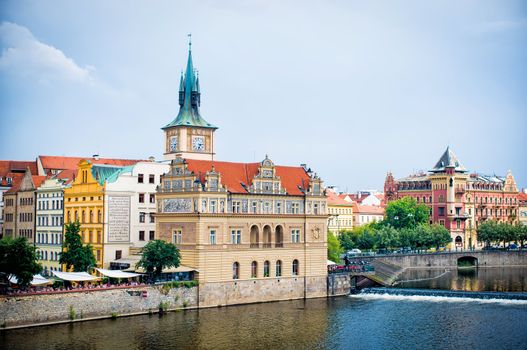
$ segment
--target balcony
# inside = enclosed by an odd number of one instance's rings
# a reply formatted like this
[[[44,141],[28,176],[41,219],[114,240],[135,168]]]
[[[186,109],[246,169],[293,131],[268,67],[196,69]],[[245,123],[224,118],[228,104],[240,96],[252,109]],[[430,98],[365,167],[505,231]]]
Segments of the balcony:
[[[272,248],[272,243],[263,243],[263,248]]]
[[[250,248],[254,248],[258,249],[260,247],[259,243],[250,243]]]
[[[465,189],[463,188],[456,188],[455,193],[458,194],[463,194],[465,191]]]
[[[275,248],[283,248],[284,247],[283,243],[275,243]]]

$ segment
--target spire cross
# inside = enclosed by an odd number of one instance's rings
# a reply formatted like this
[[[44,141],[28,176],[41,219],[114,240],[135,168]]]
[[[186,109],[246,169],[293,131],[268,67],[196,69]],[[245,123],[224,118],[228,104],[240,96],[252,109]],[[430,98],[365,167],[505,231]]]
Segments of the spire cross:
[[[192,34],[190,33],[187,35],[189,39],[189,51],[191,51],[191,44],[192,46],[191,38]]]

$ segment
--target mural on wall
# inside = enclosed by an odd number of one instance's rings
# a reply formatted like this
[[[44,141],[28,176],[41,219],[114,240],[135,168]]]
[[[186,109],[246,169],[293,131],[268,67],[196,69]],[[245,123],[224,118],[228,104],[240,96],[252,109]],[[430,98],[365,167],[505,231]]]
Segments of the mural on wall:
[[[129,196],[108,196],[108,242],[128,242],[130,234],[130,208],[131,200]]]

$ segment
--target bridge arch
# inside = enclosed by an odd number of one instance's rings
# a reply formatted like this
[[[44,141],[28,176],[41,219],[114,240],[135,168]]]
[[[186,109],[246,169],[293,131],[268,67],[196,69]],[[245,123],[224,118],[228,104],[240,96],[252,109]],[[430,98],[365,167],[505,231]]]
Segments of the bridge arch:
[[[457,259],[457,266],[460,267],[477,267],[478,265],[478,258],[477,258],[473,256],[462,256]]]

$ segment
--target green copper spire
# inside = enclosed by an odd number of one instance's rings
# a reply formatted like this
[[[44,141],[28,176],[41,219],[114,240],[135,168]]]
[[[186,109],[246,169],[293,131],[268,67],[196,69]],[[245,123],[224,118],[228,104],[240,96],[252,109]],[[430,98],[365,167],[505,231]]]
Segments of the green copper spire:
[[[181,76],[179,92],[179,101],[180,109],[178,115],[173,121],[162,128],[163,129],[178,126],[190,126],[206,128],[217,129],[217,127],[209,123],[202,118],[199,111],[200,101],[200,96],[199,79],[193,66],[191,47],[192,44],[189,38],[189,51],[187,65],[185,74]]]

